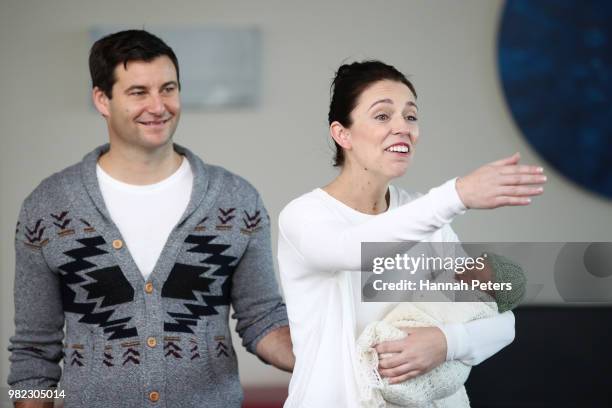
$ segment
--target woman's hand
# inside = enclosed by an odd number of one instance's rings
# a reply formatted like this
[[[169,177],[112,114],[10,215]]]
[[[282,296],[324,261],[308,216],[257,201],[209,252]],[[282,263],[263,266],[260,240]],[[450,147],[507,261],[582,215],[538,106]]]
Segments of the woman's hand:
[[[446,338],[443,332],[438,327],[417,327],[401,329],[407,333],[406,337],[399,340],[382,342],[374,347],[379,355],[379,372],[382,377],[387,377],[391,384],[400,383],[428,372],[442,363],[446,360],[447,347]]]
[[[542,186],[546,180],[542,167],[526,165],[519,165],[520,154],[516,153],[511,156],[485,165],[465,176],[458,178],[456,184],[457,191],[466,208],[485,209],[491,209],[504,206],[516,206],[527,205],[531,202],[530,197],[542,194],[543,190]]]

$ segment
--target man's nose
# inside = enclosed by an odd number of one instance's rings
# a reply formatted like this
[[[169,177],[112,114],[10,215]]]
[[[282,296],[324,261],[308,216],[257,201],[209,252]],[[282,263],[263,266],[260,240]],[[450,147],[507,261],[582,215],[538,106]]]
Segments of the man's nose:
[[[148,107],[148,111],[153,114],[162,116],[161,115],[165,112],[165,107],[163,98],[162,97],[159,93],[152,93],[150,95]]]

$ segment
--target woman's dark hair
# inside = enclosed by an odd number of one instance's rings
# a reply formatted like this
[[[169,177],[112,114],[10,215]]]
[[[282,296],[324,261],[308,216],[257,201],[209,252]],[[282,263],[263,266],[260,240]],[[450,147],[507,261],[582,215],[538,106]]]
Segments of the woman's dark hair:
[[[355,107],[359,96],[371,85],[376,82],[383,80],[388,80],[400,82],[404,84],[409,88],[416,98],[417,94],[413,85],[402,73],[392,66],[376,60],[367,60],[369,61],[357,62],[349,64],[344,64],[339,67],[330,88],[331,99],[328,117],[329,126],[335,121],[348,128],[352,125],[352,122],[350,114]],[[343,149],[334,140],[336,151],[334,161],[334,166],[342,166],[345,159]]]
[[[112,88],[117,79],[114,73],[116,66],[121,63],[126,68],[129,61],[143,61],[148,62],[160,56],[166,56],[170,58],[175,67],[180,89],[179,74],[179,66],[177,58],[172,49],[158,37],[144,30],[125,30],[105,36],[94,43],[90,51],[89,60],[89,66],[92,82],[92,87],[97,87],[103,91],[108,98],[112,98]]]

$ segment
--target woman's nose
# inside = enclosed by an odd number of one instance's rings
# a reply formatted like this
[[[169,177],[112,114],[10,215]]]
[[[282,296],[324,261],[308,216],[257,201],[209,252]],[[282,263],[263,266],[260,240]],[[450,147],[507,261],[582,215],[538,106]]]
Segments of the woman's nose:
[[[407,122],[407,120],[403,117],[398,117],[393,120],[392,127],[393,133],[395,134],[408,136],[411,132],[411,128],[412,128],[411,124]]]

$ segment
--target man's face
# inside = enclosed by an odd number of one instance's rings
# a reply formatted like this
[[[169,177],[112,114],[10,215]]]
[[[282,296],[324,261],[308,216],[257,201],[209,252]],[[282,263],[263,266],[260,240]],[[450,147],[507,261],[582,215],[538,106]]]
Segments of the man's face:
[[[171,60],[166,56],[160,56],[148,62],[140,61],[129,61],[126,68],[123,64],[118,64],[115,70],[116,81],[112,89],[112,98],[107,98],[98,88],[94,89],[94,100],[98,109],[107,119],[111,140],[126,146],[140,147],[146,149],[154,149],[169,143],[176,129],[180,115],[180,101],[176,70]]]

